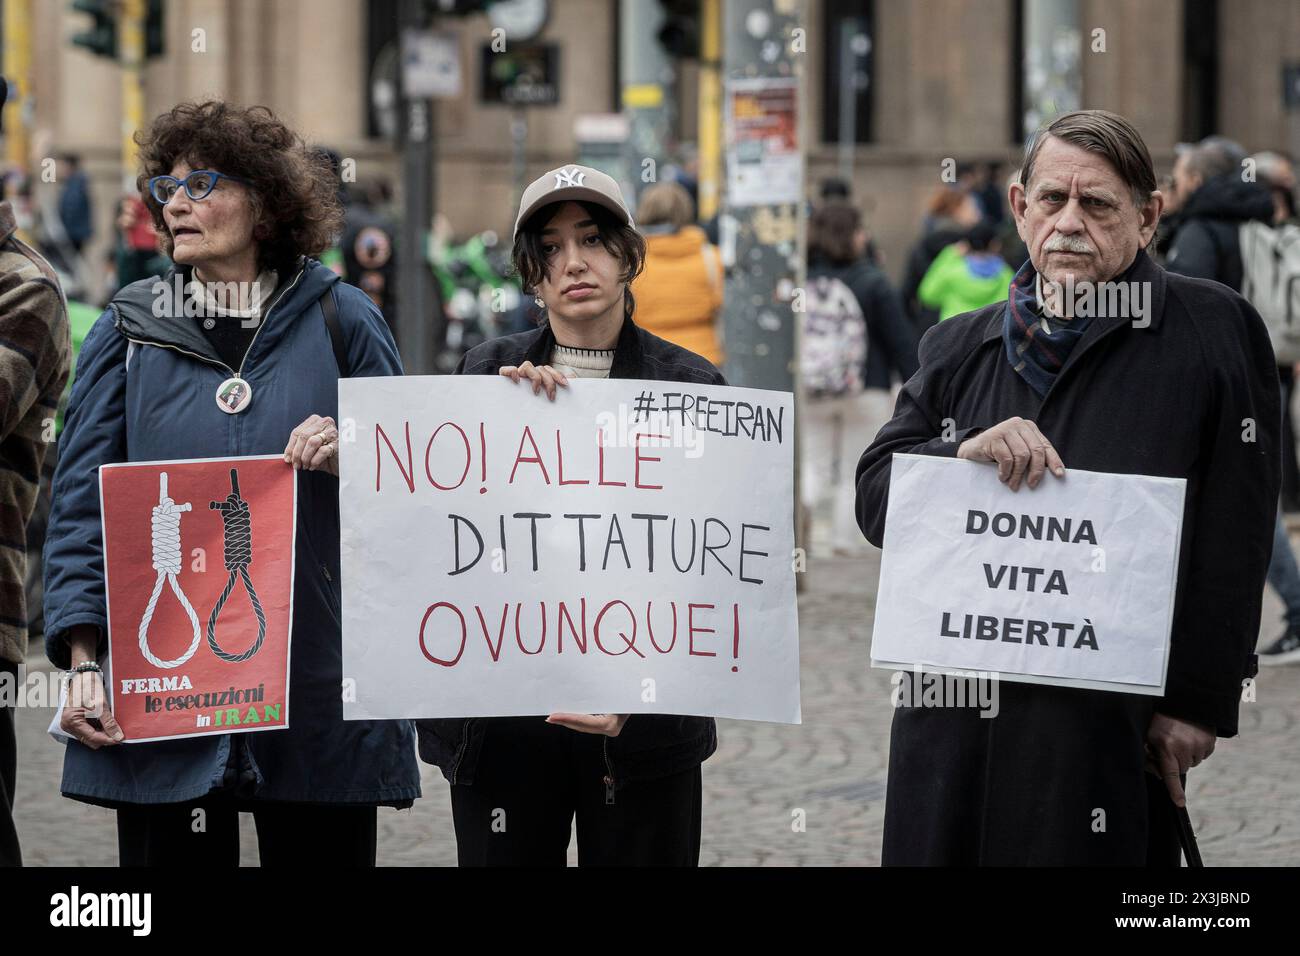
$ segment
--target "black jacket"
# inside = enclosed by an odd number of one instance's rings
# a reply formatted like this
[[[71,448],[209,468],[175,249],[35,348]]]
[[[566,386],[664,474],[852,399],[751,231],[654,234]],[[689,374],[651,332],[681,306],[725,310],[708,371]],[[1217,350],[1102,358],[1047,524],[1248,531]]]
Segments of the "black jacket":
[[[866,537],[879,547],[884,533],[893,452],[955,456],[961,441],[1012,416],[1033,420],[1059,452],[1067,469],[1186,478],[1187,484],[1166,692],[1162,698],[1001,681],[999,716],[986,720],[969,708],[899,709],[895,712],[886,816],[886,862],[1142,863],[1148,837],[1143,765],[1144,735],[1153,709],[1210,726],[1221,738],[1236,735],[1243,678],[1251,675],[1280,481],[1280,394],[1269,337],[1261,319],[1246,301],[1220,284],[1168,274],[1141,252],[1130,278],[1152,284],[1150,326],[1143,329],[1120,317],[1095,318],[1047,395],[1041,399],[1007,363],[1002,336],[1002,304],[952,318],[929,331],[921,343],[921,371],[902,389],[894,415],[860,459],[857,471],[857,515]],[[1094,833],[1087,814],[1095,807],[1107,808],[1107,832]],[[943,441],[944,419],[955,420],[954,441]]]
[[[809,262],[807,275],[810,280],[824,275],[834,277],[845,283],[855,295],[863,312],[867,324],[868,346],[864,374],[866,388],[890,389],[891,373],[896,370],[903,382],[918,370],[916,333],[906,317],[900,299],[881,270],[864,257],[853,262],[839,265],[818,259]]]
[[[631,715],[619,736],[605,739],[604,753],[608,771],[618,789],[630,782],[662,777],[697,767],[717,749],[716,721],[709,716]],[[615,352],[610,378],[726,385],[723,375],[705,359],[638,328],[630,318],[624,321]],[[510,718],[424,719],[416,722],[420,758],[439,767],[451,784],[471,784],[489,722],[508,729]],[[548,325],[536,329],[491,340],[472,348],[460,361],[455,374],[494,375],[504,366],[521,364],[526,360],[538,365],[549,364],[556,339]]]
[[[1240,293],[1243,275],[1239,241],[1239,230],[1242,223],[1253,220],[1271,223],[1274,213],[1273,200],[1267,188],[1260,183],[1242,181],[1239,174],[1234,172],[1209,179],[1193,193],[1178,215],[1178,226],[1165,264],[1168,271],[1198,278],[1213,279]]]

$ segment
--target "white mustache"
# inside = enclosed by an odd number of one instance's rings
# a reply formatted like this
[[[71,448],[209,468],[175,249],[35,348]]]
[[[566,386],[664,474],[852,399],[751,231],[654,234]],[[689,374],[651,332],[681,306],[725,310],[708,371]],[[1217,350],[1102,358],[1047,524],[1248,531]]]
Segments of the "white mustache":
[[[1044,245],[1043,252],[1047,253],[1059,251],[1086,254],[1092,254],[1094,250],[1087,241],[1077,236],[1054,234]]]

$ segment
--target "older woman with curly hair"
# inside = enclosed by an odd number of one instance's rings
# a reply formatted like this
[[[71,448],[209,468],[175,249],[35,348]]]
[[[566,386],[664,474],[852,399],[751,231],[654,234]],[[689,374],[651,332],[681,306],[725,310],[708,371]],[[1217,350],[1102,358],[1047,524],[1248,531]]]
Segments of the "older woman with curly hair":
[[[176,106],[137,136],[143,170],[138,183],[174,269],[163,280],[149,279],[124,287],[84,340],[63,433],[45,559],[46,652],[57,666],[75,669],[60,724],[69,736],[61,790],[69,798],[116,809],[120,859],[123,865],[237,865],[239,857],[238,812],[253,812],[262,863],[374,865],[378,806],[409,807],[420,791],[409,723],[342,721],[337,457],[337,382],[339,377],[402,374],[400,361],[386,324],[366,295],[314,260],[340,229],[341,214],[329,165],[264,107],[242,109],[216,101]],[[98,663],[105,658],[107,617],[97,471],[103,463],[278,454],[299,471],[290,690],[295,715],[290,728],[267,733],[207,736],[120,746],[124,735],[109,711]]]

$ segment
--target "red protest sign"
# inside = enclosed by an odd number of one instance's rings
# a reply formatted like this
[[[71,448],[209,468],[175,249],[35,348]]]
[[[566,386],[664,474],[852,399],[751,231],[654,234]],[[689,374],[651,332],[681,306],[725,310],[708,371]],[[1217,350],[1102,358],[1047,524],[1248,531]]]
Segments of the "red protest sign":
[[[99,472],[109,624],[109,665],[107,679],[111,707],[129,742],[284,728],[288,726],[288,683],[296,523],[296,472],[278,456],[104,465]]]

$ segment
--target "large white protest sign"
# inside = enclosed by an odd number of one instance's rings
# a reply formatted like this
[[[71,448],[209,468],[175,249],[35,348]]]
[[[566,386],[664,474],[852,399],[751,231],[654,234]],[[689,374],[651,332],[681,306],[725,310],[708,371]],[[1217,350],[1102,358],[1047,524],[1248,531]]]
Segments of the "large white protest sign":
[[[871,655],[874,667],[920,666],[923,670],[992,672],[1004,679],[1155,695],[1163,694],[1170,638],[1185,487],[1185,480],[1067,470],[1063,479],[1047,473],[1037,488],[1013,492],[999,481],[993,465],[937,457],[895,454],[892,462],[888,509]]]
[[[344,719],[499,716],[560,712],[697,714],[787,722],[799,722],[797,616],[794,587],[792,401],[789,393],[665,382],[574,380],[551,401],[502,377],[438,376],[340,380]]]

